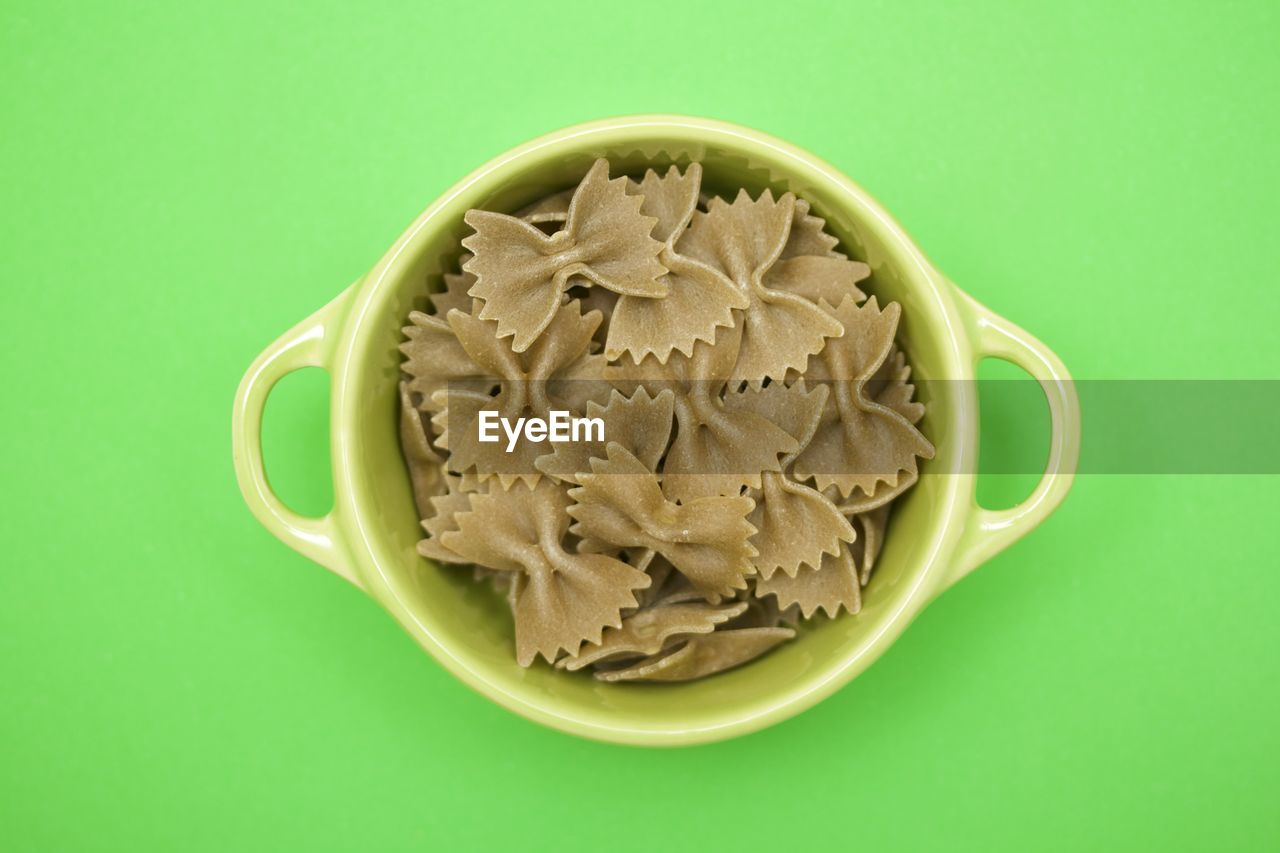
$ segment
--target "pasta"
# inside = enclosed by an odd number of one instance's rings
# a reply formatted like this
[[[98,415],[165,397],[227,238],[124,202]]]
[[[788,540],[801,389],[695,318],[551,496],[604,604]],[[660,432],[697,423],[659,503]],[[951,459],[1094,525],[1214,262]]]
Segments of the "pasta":
[[[500,571],[520,573],[515,581],[520,587],[513,604],[518,662],[528,666],[538,654],[553,661],[563,649],[575,654],[585,640],[600,644],[604,627],[621,627],[621,609],[635,604],[633,590],[649,586],[650,576],[611,556],[568,551],[562,543],[569,524],[567,493],[547,480],[531,488],[523,484],[468,495],[468,508],[454,515],[456,529],[443,533],[440,544],[467,560]]]
[[[408,314],[403,352],[398,431],[423,532],[417,551],[449,572],[462,565],[508,600],[515,631],[514,656],[520,666],[547,664],[609,682],[677,682],[702,678],[745,664],[796,636],[809,619],[857,613],[886,539],[894,500],[918,481],[919,461],[933,456],[907,358],[896,339],[901,307],[869,297],[871,267],[846,255],[804,198],[740,191],[731,201],[706,192],[699,162],[612,178],[608,161],[597,160],[578,185],[544,196],[513,214],[470,210],[455,272],[446,273],[424,310]],[[567,419],[585,432],[571,440],[555,432]],[[485,428],[498,422],[505,431],[499,441]]]
[[[832,502],[810,486],[795,481],[786,474],[797,453],[793,452],[782,459],[782,470],[762,472],[762,487],[754,493],[755,507],[748,519],[757,530],[752,540],[758,552],[754,562],[756,574],[766,581],[779,569],[789,576],[795,576],[803,564],[820,566],[824,554],[837,557],[842,543],[851,543],[857,538],[853,527]],[[828,393],[826,385],[807,390],[802,379],[789,387],[776,383],[759,390],[750,388],[726,397],[727,405],[748,409],[782,428],[798,442],[797,452],[807,445],[817,428]]]
[[[795,471],[799,479],[814,479],[819,489],[834,485],[842,497],[873,495],[880,484],[897,489],[902,471],[912,478],[917,475],[916,457],[932,457],[932,446],[907,418],[877,401],[867,398],[866,385],[889,355],[900,312],[895,302],[880,310],[874,295],[859,307],[849,295],[831,312],[846,326],[847,334],[830,342],[810,363],[805,376],[830,382],[833,391],[820,424],[809,446],[796,458]]]
[[[686,638],[711,632],[718,626],[744,613],[748,605],[746,601],[714,606],[703,601],[662,601],[640,609],[623,619],[619,628],[606,628],[600,642],[584,648],[577,656],[564,658],[557,665],[570,670],[576,670],[588,666],[656,655],[662,652],[673,638]]]
[[[843,335],[843,327],[835,316],[799,295],[767,286],[764,277],[786,248],[792,222],[796,214],[794,196],[788,193],[775,202],[768,190],[754,201],[742,190],[732,204],[716,197],[710,201],[707,212],[699,212],[677,244],[683,253],[725,273],[749,299],[743,315],[740,350],[728,378],[750,380],[782,378],[788,370],[802,368],[809,356],[822,350],[826,339]],[[812,241],[804,240],[798,251],[808,250]]]
[[[570,279],[577,276],[614,292],[652,298],[667,295],[668,286],[659,280],[667,271],[656,258],[663,246],[649,234],[656,220],[639,213],[643,198],[626,193],[626,178],[609,180],[607,161],[600,160],[592,168],[572,196],[563,229],[550,236],[518,218],[472,209],[464,219],[476,232],[461,242],[474,255],[462,268],[477,277],[469,295],[485,301],[478,320],[496,320],[498,337],[514,337],[511,346],[515,352],[524,352],[552,323]]]
[[[755,531],[746,519],[754,504],[747,496],[703,496],[678,505],[665,497],[657,476],[621,445],[610,442],[604,459],[591,459],[591,471],[577,474],[580,486],[567,492],[576,502],[567,511],[577,521],[571,530],[581,537],[622,547],[649,548],[662,555],[698,589],[712,595],[733,595],[736,590],[744,589],[756,550],[748,541]]]
[[[669,272],[664,278],[669,290],[663,301],[622,294],[612,312],[605,347],[606,357],[616,361],[626,352],[636,363],[650,356],[665,364],[673,350],[690,357],[697,341],[713,343],[717,328],[734,326],[733,311],[749,308],[749,298],[724,275],[712,267],[677,252],[674,243],[684,234],[695,211],[702,169],[695,162],[681,175],[673,165],[662,178],[650,169],[639,183],[629,185],[643,197],[641,212],[658,218],[651,236],[664,242],[659,258]]]
[[[623,365],[605,368],[605,377],[626,385],[630,376],[654,386],[675,388],[676,432],[661,469],[665,487],[675,500],[688,501],[703,496],[732,493],[744,486],[759,488],[762,471],[781,469],[780,455],[795,452],[798,443],[783,429],[752,411],[727,407],[724,392],[730,382],[726,377],[732,370],[739,351],[740,329],[735,327],[718,336],[715,344],[697,343],[691,358],[676,353],[663,365],[650,356],[638,365]]]
[[[625,669],[603,670],[596,675],[603,681],[688,681],[714,674],[756,658],[780,643],[795,637],[795,630],[784,627],[762,627],[717,631],[709,635],[689,637],[674,649],[647,658]]]

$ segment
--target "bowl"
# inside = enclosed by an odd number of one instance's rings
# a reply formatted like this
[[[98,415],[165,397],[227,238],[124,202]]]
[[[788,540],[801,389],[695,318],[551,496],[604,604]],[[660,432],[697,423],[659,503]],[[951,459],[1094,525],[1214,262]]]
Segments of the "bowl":
[[[248,369],[236,394],[233,415],[233,459],[243,496],[260,523],[289,546],[340,575],[384,607],[439,663],[481,694],[533,721],[579,736],[635,745],[682,745],[730,738],[779,722],[827,697],[872,664],[934,597],[1044,520],[1062,502],[1072,482],[1079,446],[1078,402],[1061,360],[1035,338],[976,302],[939,273],[877,202],[839,171],[801,149],[755,130],[707,119],[654,115],[617,118],[575,126],[535,139],[495,158],[456,184],[424,211],[368,273],[266,348]],[[397,389],[404,318],[456,263],[466,210],[476,207],[508,212],[576,182],[598,156],[610,159],[614,174],[698,160],[708,188],[790,191],[809,201],[850,256],[868,262],[873,272],[864,289],[904,307],[898,337],[913,367],[928,412],[920,427],[936,447],[936,457],[923,465],[920,482],[896,503],[888,535],[860,613],[822,622],[758,661],[720,675],[685,684],[608,684],[539,664],[525,670],[515,663],[507,604],[464,570],[433,565],[414,550],[421,533],[397,436]],[[1031,495],[1017,507],[997,511],[981,508],[974,497],[980,411],[973,381],[977,362],[987,356],[1012,361],[1040,382],[1048,400],[1051,434],[1046,471]],[[259,437],[264,403],[274,383],[291,371],[313,365],[330,375],[334,507],[325,517],[302,517],[281,503],[266,479]]]

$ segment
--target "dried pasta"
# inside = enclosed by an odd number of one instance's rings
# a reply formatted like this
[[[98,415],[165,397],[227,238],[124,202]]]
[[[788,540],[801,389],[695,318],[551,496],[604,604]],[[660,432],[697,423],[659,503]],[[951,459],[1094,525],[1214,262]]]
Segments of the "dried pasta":
[[[933,456],[907,358],[896,337],[901,308],[866,294],[874,288],[868,264],[847,256],[808,203],[790,193],[724,198],[707,191],[699,162],[614,177],[606,160],[597,160],[577,185],[546,195],[514,213],[470,210],[456,268],[406,321],[398,429],[423,534],[417,552],[451,572],[464,565],[509,602],[514,628],[514,658],[521,667],[546,664],[609,682],[677,682],[698,679],[741,666],[793,638],[811,619],[857,613],[888,535],[893,502],[919,479],[919,461]],[[570,441],[551,434],[562,415],[586,432]]]

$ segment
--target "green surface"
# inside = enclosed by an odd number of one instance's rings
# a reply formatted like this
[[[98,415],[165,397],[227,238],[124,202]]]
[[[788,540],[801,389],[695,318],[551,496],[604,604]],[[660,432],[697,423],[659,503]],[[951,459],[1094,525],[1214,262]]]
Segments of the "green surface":
[[[638,849],[648,847],[1274,849],[1280,846],[1280,668],[1274,477],[1083,476],[1063,508],[1040,529],[938,599],[874,667],[818,708],[752,737],[683,751],[647,751],[585,742],[524,722],[457,684],[368,599],[272,539],[245,510],[232,477],[228,432],[231,396],[242,371],[265,344],[365,271],[422,207],[469,169],[522,140],[573,121],[648,110],[702,114],[756,126],[808,148],[857,179],[898,216],[949,278],[1053,347],[1079,378],[1280,378],[1273,233],[1280,215],[1275,4],[1043,5],[771,4],[618,12],[572,2],[487,10],[474,5],[80,4],[0,5],[0,366],[5,378],[0,654],[0,845],[8,849]],[[306,511],[327,505],[323,380],[293,376],[268,406],[267,455],[282,493]],[[1016,499],[995,482],[983,494]]]

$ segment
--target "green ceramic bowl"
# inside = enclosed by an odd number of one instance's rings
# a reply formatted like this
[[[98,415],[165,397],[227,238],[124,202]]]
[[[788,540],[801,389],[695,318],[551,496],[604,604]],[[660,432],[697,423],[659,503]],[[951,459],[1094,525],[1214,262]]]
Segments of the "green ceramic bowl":
[[[347,579],[382,605],[443,666],[487,697],[536,722],[588,738],[642,745],[694,744],[740,735],[788,718],[839,689],[880,655],[933,597],[1040,523],[1062,500],[1071,485],[1079,444],[1078,405],[1063,364],[1037,340],[974,301],[941,275],[879,205],[847,177],[808,153],[760,132],[720,122],[675,116],[634,116],[574,126],[526,143],[492,160],[451,188],[419,217],[369,273],[270,345],[250,367],[237,391],[233,419],[233,455],[241,490],[255,516],[286,544]],[[1016,508],[990,512],[974,501],[979,411],[971,382],[929,383],[928,413],[921,427],[938,449],[919,482],[896,507],[886,544],[861,612],[819,625],[754,663],[701,681],[676,685],[604,684],[542,665],[523,670],[513,659],[511,621],[505,604],[465,572],[431,564],[414,551],[421,533],[398,443],[396,407],[402,325],[410,309],[424,307],[424,293],[457,259],[465,211],[474,206],[509,211],[577,181],[596,157],[608,157],[616,170],[700,160],[708,186],[793,192],[810,201],[848,252],[873,267],[868,291],[904,306],[899,336],[918,378],[972,380],[977,361],[990,356],[1017,363],[1043,385],[1049,405],[1052,435],[1046,473],[1030,497]],[[265,478],[259,429],[264,402],[275,382],[292,370],[319,365],[330,373],[334,508],[320,519],[298,516],[277,499]]]

